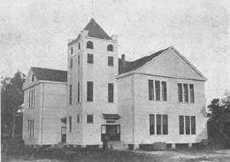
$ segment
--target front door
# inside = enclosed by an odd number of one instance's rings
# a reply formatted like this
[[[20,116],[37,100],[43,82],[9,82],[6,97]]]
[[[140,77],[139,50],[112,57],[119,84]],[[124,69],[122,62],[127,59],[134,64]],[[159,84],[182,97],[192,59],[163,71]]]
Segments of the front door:
[[[107,140],[105,141],[120,141],[120,125],[102,125],[101,128],[101,140],[103,141]]]
[[[62,143],[66,143],[66,127],[61,127],[61,141]]]

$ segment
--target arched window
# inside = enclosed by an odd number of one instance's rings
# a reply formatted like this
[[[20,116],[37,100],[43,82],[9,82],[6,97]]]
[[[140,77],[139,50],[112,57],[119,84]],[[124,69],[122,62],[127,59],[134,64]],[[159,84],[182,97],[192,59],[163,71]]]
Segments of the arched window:
[[[92,41],[88,41],[87,44],[87,48],[92,49],[94,48],[93,42]]]
[[[113,51],[113,45],[111,44],[110,43],[107,47],[107,51]]]

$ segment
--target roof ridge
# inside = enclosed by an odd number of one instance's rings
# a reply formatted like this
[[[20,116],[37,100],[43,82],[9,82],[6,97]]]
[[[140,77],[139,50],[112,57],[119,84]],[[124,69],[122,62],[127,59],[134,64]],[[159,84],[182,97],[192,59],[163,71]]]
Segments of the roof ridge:
[[[48,70],[59,71],[67,72],[67,70],[55,69],[51,68],[39,67],[31,66],[31,69],[35,68],[38,69]]]

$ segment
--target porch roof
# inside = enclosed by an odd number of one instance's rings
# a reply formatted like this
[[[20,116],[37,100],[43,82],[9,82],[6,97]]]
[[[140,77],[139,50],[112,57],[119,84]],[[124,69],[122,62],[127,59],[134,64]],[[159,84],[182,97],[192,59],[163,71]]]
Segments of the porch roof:
[[[120,119],[120,115],[118,114],[103,114],[103,118],[106,119],[111,119],[116,120]]]

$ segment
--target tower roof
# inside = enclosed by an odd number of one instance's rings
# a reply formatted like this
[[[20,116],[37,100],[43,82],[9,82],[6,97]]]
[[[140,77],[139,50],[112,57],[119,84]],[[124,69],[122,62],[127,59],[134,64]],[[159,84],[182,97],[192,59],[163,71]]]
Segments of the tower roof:
[[[101,27],[92,17],[89,22],[84,28],[84,30],[87,30],[88,32],[88,36],[92,37],[96,37],[97,38],[110,40],[112,39]]]

